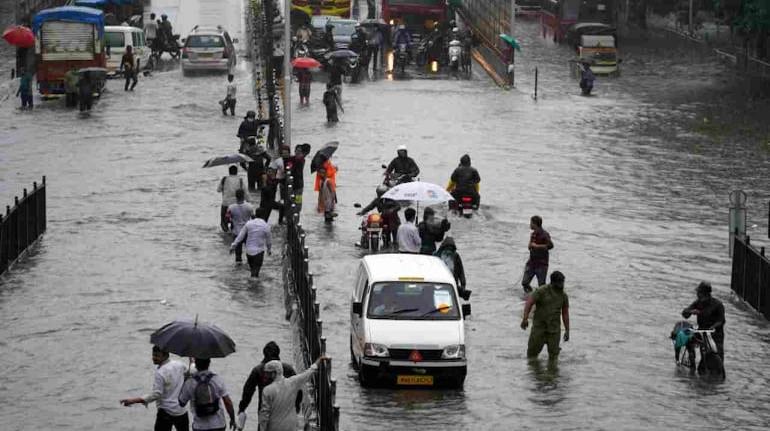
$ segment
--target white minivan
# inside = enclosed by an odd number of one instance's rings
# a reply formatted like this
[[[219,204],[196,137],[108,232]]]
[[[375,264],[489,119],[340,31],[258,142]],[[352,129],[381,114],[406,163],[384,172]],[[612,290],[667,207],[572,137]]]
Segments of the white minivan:
[[[470,313],[470,304],[460,304],[454,277],[440,259],[433,256],[409,254],[378,254],[364,257],[360,262],[352,295],[350,340],[351,360],[358,372],[361,385],[368,386],[380,383],[391,385],[413,387],[419,386],[428,387],[443,386],[462,387],[467,371],[465,351],[464,320]]]
[[[131,46],[135,59],[141,70],[147,66],[151,56],[151,48],[146,46],[144,33],[142,29],[129,26],[105,26],[106,66],[109,75],[113,75],[118,74],[123,54],[126,52],[126,46]]]

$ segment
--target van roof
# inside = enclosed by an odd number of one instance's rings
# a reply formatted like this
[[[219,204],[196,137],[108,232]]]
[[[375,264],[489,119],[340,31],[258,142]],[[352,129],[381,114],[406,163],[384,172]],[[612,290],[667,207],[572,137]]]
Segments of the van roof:
[[[143,32],[143,30],[136,27],[130,26],[105,26],[105,31],[120,31]]]
[[[401,279],[412,281],[420,281],[455,284],[454,278],[445,265],[439,258],[426,255],[390,253],[386,254],[378,254],[365,256],[362,260],[369,273],[370,283],[386,281],[397,281]]]

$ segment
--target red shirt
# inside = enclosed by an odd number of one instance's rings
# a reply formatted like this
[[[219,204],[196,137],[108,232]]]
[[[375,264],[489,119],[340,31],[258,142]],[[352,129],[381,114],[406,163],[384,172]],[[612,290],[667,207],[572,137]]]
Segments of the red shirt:
[[[548,245],[548,249],[530,249],[530,257],[528,263],[529,266],[541,267],[542,266],[548,266],[549,262],[549,250],[553,248],[553,244],[550,237],[549,233],[543,229],[533,230],[530,239],[530,243],[534,243],[538,245]]]

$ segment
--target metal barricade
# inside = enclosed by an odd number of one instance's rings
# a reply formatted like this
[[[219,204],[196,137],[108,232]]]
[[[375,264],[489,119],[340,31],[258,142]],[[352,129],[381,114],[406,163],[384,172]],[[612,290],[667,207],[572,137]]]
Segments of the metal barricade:
[[[44,176],[41,186],[34,182],[32,192],[28,193],[27,189],[23,189],[23,194],[20,200],[18,196],[14,198],[14,207],[6,206],[6,213],[4,217],[0,214],[0,275],[8,269],[21,257],[25,254],[29,247],[45,232],[47,224],[46,213],[46,179]]]
[[[750,244],[750,237],[746,236],[745,238],[734,237],[731,285],[731,289],[748,304],[757,311],[770,320],[770,261],[765,255],[764,247],[758,250]]]

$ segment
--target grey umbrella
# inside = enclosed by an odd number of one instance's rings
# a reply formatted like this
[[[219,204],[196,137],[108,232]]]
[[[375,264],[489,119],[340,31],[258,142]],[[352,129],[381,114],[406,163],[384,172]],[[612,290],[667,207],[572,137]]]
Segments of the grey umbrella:
[[[194,320],[179,319],[167,324],[156,331],[150,337],[150,342],[163,350],[183,357],[202,358],[221,358],[235,352],[235,343],[224,331],[213,324],[198,322],[197,314]]]
[[[228,165],[241,163],[246,162],[253,162],[254,160],[250,157],[244,154],[235,154],[226,156],[215,157],[206,161],[202,167],[205,168],[213,167],[223,165]],[[258,153],[257,155],[262,153]]]

